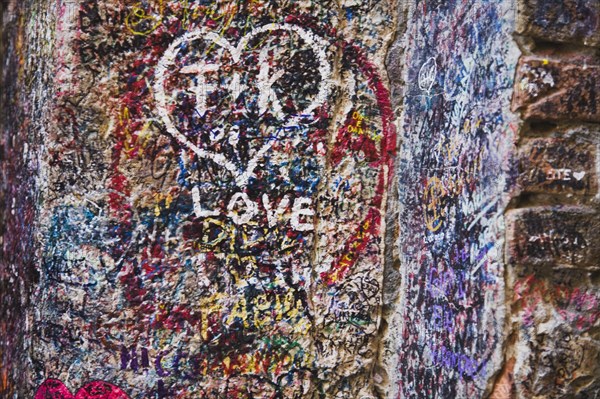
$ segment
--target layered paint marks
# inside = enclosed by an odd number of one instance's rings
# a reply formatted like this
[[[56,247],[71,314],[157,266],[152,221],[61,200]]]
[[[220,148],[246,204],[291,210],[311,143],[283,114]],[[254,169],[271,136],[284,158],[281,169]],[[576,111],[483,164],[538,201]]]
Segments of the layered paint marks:
[[[39,224],[40,155],[42,151],[43,138],[48,132],[48,112],[54,93],[52,81],[52,65],[53,42],[58,26],[56,5],[43,2],[30,2],[2,1],[0,5],[0,214],[0,398],[31,397],[36,389],[20,390],[27,385],[27,375],[23,371],[29,363],[28,355],[31,341],[32,320],[30,310],[33,304],[31,300],[38,278],[36,270],[36,257],[39,248],[36,244],[36,230]]]
[[[399,185],[399,247],[402,282],[395,309],[391,312],[385,347],[391,354],[385,361],[388,378],[387,397],[404,398],[477,398],[486,396],[491,376],[501,367],[505,309],[502,253],[503,249],[503,211],[508,202],[507,193],[512,183],[508,171],[508,157],[512,150],[515,129],[514,118],[508,111],[516,59],[510,37],[514,13],[509,2],[491,1],[416,1],[411,7],[406,38],[405,106],[402,118],[402,143],[398,173]]]
[[[36,393],[34,399],[44,399],[48,398],[65,399],[129,399],[127,395],[119,388],[111,384],[100,381],[93,381],[88,383],[82,387],[73,395],[70,391],[61,381],[53,379],[47,379],[41,384]]]
[[[49,56],[55,91],[44,125],[49,133],[43,138],[36,267],[39,277],[23,338],[28,349],[24,382],[12,388],[21,397],[43,396],[122,398],[367,398],[376,397],[372,379],[381,315],[385,206],[396,141],[389,96],[380,66],[394,27],[394,3],[383,1],[356,2],[116,1],[60,2],[54,12],[57,17],[55,47]]]

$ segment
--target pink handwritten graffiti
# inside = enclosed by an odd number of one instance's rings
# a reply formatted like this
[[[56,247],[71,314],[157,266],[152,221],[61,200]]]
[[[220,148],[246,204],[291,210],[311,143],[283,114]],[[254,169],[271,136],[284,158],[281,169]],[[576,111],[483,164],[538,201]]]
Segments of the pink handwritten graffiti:
[[[103,381],[92,381],[81,387],[74,396],[65,385],[59,379],[46,379],[40,386],[37,391],[34,399],[129,399],[128,395],[124,393],[121,389],[114,385]]]

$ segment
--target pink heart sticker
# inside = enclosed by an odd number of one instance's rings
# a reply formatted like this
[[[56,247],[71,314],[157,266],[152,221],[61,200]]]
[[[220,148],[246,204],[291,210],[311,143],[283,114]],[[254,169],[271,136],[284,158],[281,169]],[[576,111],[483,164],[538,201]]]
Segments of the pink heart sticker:
[[[40,386],[37,391],[34,399],[130,399],[119,387],[103,381],[93,381],[88,383],[78,390],[74,396],[64,384],[60,380],[54,379],[46,379]]]

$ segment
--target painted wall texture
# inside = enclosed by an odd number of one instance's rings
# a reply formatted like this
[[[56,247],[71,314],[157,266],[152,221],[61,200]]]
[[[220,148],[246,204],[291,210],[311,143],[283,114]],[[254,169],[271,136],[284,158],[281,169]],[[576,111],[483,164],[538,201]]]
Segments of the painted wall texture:
[[[4,197],[9,220],[28,210],[17,228],[8,223],[6,233],[32,246],[27,298],[33,303],[18,316],[25,324],[18,350],[6,344],[5,364],[23,364],[26,371],[3,389],[9,395],[42,397],[67,396],[69,389],[77,397],[197,397],[210,398],[375,397],[371,372],[376,359],[381,310],[384,218],[396,138],[383,61],[395,27],[395,3],[382,2],[337,4],[333,2],[129,2],[96,1],[11,3],[5,14],[7,27],[14,25],[12,44],[22,47],[5,51],[18,70],[6,69],[5,85],[13,87],[25,98],[14,107],[40,107],[40,113],[6,124],[7,149],[15,128],[22,134],[40,125],[39,137],[23,136],[23,145],[31,147],[34,185],[9,175],[6,181],[37,197],[26,205],[11,203],[13,195]],[[48,77],[28,92],[25,84],[39,74]],[[30,57],[41,49],[48,52],[41,66]],[[19,149],[7,162],[25,162]],[[20,248],[7,248],[16,257]]]
[[[402,145],[397,168],[399,233],[398,244],[400,284],[395,289],[398,297],[393,305],[392,319],[388,329],[393,356],[386,367],[390,382],[389,397],[415,398],[419,397],[460,398],[483,397],[487,392],[489,382],[501,365],[506,314],[503,249],[504,211],[508,203],[511,180],[509,159],[514,147],[517,120],[510,110],[513,76],[518,53],[511,39],[515,11],[507,1],[466,2],[416,1],[411,5],[405,37],[404,84],[402,95],[403,111],[399,119],[402,133]]]
[[[0,2],[0,398],[109,399],[184,398],[242,399],[600,398],[600,254],[598,188],[600,113],[600,2],[596,0],[410,0],[267,1],[197,0],[11,0]]]

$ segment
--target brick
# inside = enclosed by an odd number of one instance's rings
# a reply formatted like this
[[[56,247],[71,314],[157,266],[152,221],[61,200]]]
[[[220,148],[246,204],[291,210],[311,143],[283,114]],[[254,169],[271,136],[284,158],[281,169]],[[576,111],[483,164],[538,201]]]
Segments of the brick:
[[[597,231],[600,226],[600,216],[591,208],[575,206],[567,207],[537,207],[512,210],[507,213],[507,252],[509,263],[525,266],[562,266],[588,268],[595,268],[600,266],[600,236]]]
[[[516,371],[517,389],[520,398],[545,398],[552,399],[593,398],[595,393],[600,388],[599,371],[600,346],[591,339],[580,335],[558,321],[549,322],[543,327],[535,329],[522,338],[521,349],[528,345],[532,348],[525,352],[528,356],[520,362]],[[580,383],[587,380],[587,384]]]
[[[596,146],[589,143],[584,143],[573,140],[550,138],[527,139],[520,148],[518,158],[518,184],[522,191],[528,193],[569,194],[592,195],[598,192],[598,180],[596,170]]]
[[[553,121],[566,120],[575,120],[595,122],[600,122],[599,94],[600,90],[600,63],[599,59],[581,57],[568,59],[547,59],[535,56],[522,56],[518,64],[512,106],[513,111],[521,111],[524,119]]]
[[[517,32],[540,40],[565,43],[574,43],[592,46],[600,46],[600,0],[521,0],[518,7],[517,26]]]

